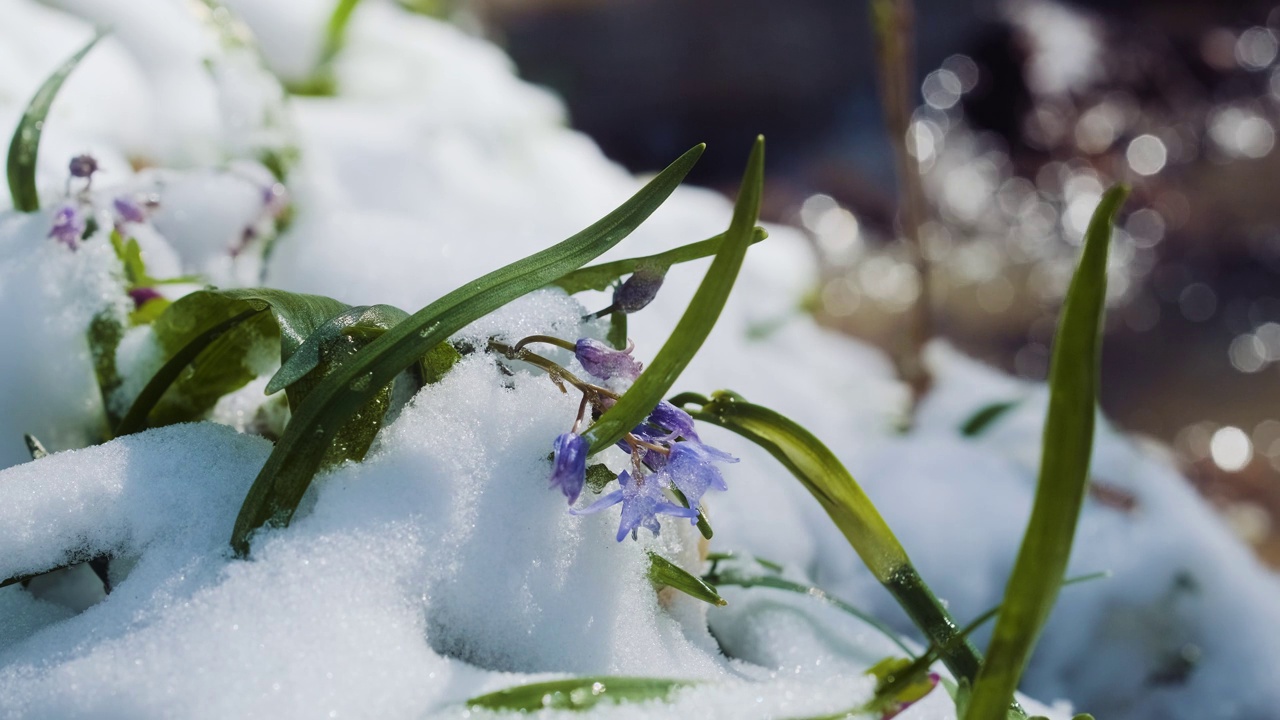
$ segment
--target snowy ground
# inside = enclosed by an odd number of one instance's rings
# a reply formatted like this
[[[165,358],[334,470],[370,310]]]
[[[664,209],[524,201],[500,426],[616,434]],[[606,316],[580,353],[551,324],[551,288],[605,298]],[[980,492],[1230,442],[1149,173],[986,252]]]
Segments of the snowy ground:
[[[90,447],[106,426],[84,333],[95,314],[128,310],[119,264],[102,231],[74,252],[46,237],[59,204],[80,201],[111,228],[113,198],[158,196],[148,222],[129,224],[155,277],[196,273],[221,286],[269,286],[415,310],[465,281],[572,234],[622,201],[640,184],[567,128],[557,100],[519,81],[499,49],[379,0],[360,5],[336,65],[337,97],[286,99],[249,45],[214,33],[203,5],[164,0],[0,0],[0,113],[0,128],[11,128],[41,80],[104,23],[114,29],[65,85],[47,125],[40,160],[41,214],[0,213],[0,298],[9,307],[0,359],[0,495],[0,577],[54,567],[68,550],[113,554],[114,591],[104,598],[87,568],[0,593],[0,714],[17,716],[168,717],[466,717],[465,698],[521,683],[569,675],[622,674],[707,680],[662,704],[597,709],[605,717],[792,717],[839,711],[866,700],[874,684],[863,671],[896,648],[867,626],[807,598],[764,589],[723,589],[729,606],[714,609],[683,596],[661,604],[645,576],[647,547],[700,570],[694,531],[670,519],[660,537],[615,543],[617,510],[576,518],[546,486],[550,443],[572,423],[578,402],[532,372],[502,378],[490,357],[472,356],[418,396],[381,435],[365,463],[341,466],[318,481],[291,527],[257,537],[252,562],[231,560],[227,540],[242,498],[270,449],[269,442],[211,422],[168,427]],[[804,424],[828,442],[861,480],[927,579],[962,622],[999,602],[1033,496],[1046,389],[1004,377],[936,344],[929,353],[937,382],[909,436],[892,431],[906,395],[877,351],[821,330],[796,309],[815,272],[804,238],[781,227],[751,250],[730,307],[676,390],[731,388]],[[1058,706],[1126,718],[1280,717],[1280,582],[1259,567],[1165,460],[1102,424],[1094,456],[1097,491],[1085,509],[1070,574],[1112,570],[1114,577],[1066,589],[1025,679],[1024,691]],[[731,490],[711,498],[715,550],[752,553],[785,564],[789,577],[818,585],[913,635],[909,625],[813,500],[763,451],[709,428],[705,436],[743,459],[725,471]],[[314,67],[330,2],[235,0],[276,76],[299,81]],[[466,330],[470,337],[603,334],[579,317],[605,304],[605,295],[537,291]],[[730,208],[717,194],[684,188],[608,257],[648,254],[723,231]],[[685,306],[706,263],[674,267],[655,303],[631,319],[638,358],[652,357]],[[128,402],[155,366],[147,328],[128,335],[116,358],[126,377],[115,403]],[[298,157],[286,180],[293,222],[275,239],[272,179],[255,158]],[[265,379],[222,401],[212,419],[243,428],[260,403]],[[65,199],[68,159],[87,150],[104,166],[83,200]],[[1004,399],[1021,402],[976,440],[957,431],[976,409]],[[954,707],[941,688],[898,717],[953,719]],[[64,452],[28,463],[22,432]],[[165,286],[174,297],[196,286]]]

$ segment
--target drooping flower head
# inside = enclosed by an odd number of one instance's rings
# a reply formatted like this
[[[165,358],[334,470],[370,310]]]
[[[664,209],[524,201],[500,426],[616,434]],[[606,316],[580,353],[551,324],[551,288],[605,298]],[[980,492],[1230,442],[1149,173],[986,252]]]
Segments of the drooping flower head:
[[[616,289],[613,298],[613,307],[617,310],[624,313],[634,313],[646,307],[656,296],[663,283],[666,269],[659,266],[643,265],[636,269],[634,273]]]
[[[554,442],[553,469],[550,480],[550,487],[560,489],[571,504],[577,500],[584,484],[588,445],[585,439],[572,431],[558,436]]]
[[[664,439],[675,440],[679,438],[700,442],[693,419],[688,413],[667,401],[663,400],[658,403],[648,417],[646,421],[666,430],[670,434]]]
[[[638,528],[644,527],[656,535],[660,533],[660,524],[656,515],[663,514],[697,520],[697,511],[671,502],[663,491],[663,485],[658,475],[633,478],[629,471],[623,471],[618,477],[620,489],[610,493],[582,510],[570,510],[571,514],[580,515],[594,513],[621,502],[622,506],[620,524],[616,538],[620,543],[628,533],[636,540]]]
[[[632,358],[630,354],[633,348],[629,346],[626,350],[617,350],[602,342],[589,338],[583,338],[578,340],[575,346],[575,356],[588,373],[603,380],[607,380],[618,377],[634,380],[639,376],[643,368],[642,364]]]
[[[86,222],[82,214],[74,207],[70,205],[64,205],[54,214],[53,221],[48,237],[55,239],[74,251],[78,244],[86,229]]]

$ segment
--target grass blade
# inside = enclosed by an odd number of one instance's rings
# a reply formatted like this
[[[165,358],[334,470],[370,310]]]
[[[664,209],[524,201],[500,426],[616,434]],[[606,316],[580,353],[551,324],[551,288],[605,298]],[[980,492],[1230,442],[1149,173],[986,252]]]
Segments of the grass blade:
[[[749,245],[753,239],[763,191],[764,161],[764,138],[758,137],[750,154],[730,226],[712,264],[682,317],[666,342],[629,390],[582,435],[590,445],[589,453],[594,454],[614,444],[648,415],[668,391],[702,345],[717,320],[733,286]]]
[[[472,698],[466,702],[469,707],[503,711],[537,711],[545,709],[554,709],[580,711],[589,709],[602,702],[638,702],[667,699],[674,690],[695,684],[691,681],[651,678],[597,676],[536,683],[514,687]]]
[[[559,244],[497,270],[460,287],[422,309],[375,340],[316,387],[300,405],[247,495],[232,533],[231,545],[240,556],[249,552],[249,535],[267,523],[287,524],[309,484],[321,466],[321,458],[335,439],[335,432],[371,400],[372,394],[467,324],[581,266],[617,244],[660,206],[679,184],[703,152],[701,144],[685,153],[625,203],[596,223]]]
[[[1087,488],[1098,386],[1102,320],[1106,294],[1106,264],[1113,219],[1128,191],[1122,186],[1115,186],[1103,196],[1087,230],[1082,257],[1065,300],[1054,345],[1049,381],[1050,399],[1044,430],[1043,452],[1036,495],[1028,527],[1007,586],[1001,610],[988,648],[987,660],[972,689],[972,699],[964,720],[1003,720],[1033,648],[1055,602],[1072,547],[1076,525]]]
[[[689,393],[676,396],[670,401],[678,406],[700,404],[702,409],[690,411],[694,418],[721,426],[750,440],[765,449],[787,468],[819,502],[873,574],[890,592],[929,641],[944,649],[942,659],[958,678],[976,678],[982,657],[968,640],[955,641],[958,626],[916,571],[905,551],[874,506],[845,467],[821,441],[804,428],[782,415],[765,407],[748,403],[732,392],[719,391],[709,399]]]
[[[659,587],[670,587],[714,606],[723,606],[727,604],[718,593],[715,588],[703,579],[693,575],[664,557],[649,551],[650,566],[648,572],[648,577],[653,584]]]
[[[9,145],[7,160],[7,179],[14,208],[21,212],[35,212],[39,210],[39,199],[35,176],[40,140],[45,122],[53,102],[65,80],[106,32],[98,31],[91,40],[50,75],[32,98],[19,122]]]
[[[758,575],[748,576],[730,572],[709,574],[705,579],[717,586],[727,586],[747,588],[761,587],[795,593],[819,600],[855,617],[878,631],[891,641],[909,657],[914,658],[914,654],[895,631],[880,620],[815,586],[810,586],[784,579],[775,575]]]
[[[723,233],[708,239],[684,245],[664,252],[646,256],[623,259],[580,268],[565,275],[551,283],[571,294],[591,290],[606,290],[613,282],[643,266],[655,267],[665,270],[674,265],[716,255],[727,234]],[[750,241],[751,245],[760,242],[769,236],[763,228],[756,227]]]
[[[993,424],[1021,402],[1020,400],[1010,400],[991,403],[981,408],[970,416],[960,427],[961,434],[966,437],[976,437],[982,434]]]

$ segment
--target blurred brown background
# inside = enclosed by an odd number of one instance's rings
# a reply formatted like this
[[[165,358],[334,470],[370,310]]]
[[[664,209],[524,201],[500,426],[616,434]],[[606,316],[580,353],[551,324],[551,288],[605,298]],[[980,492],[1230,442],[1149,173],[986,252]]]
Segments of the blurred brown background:
[[[968,352],[1024,377],[1044,377],[1057,308],[1089,215],[1103,188],[1119,180],[1134,186],[1114,247],[1102,404],[1119,425],[1169,442],[1193,481],[1267,561],[1280,567],[1280,154],[1274,148],[1280,115],[1280,11],[1266,2],[1096,2],[916,0],[917,108],[908,141],[921,167],[931,218],[924,234],[938,332]],[[742,156],[757,132],[769,136],[771,159],[767,217],[808,231],[826,270],[814,297],[824,321],[881,344],[891,343],[922,282],[895,242],[896,194],[892,150],[881,116],[867,3],[844,0],[490,0],[473,6],[486,29],[510,51],[524,77],[558,91],[568,103],[574,125],[593,136],[611,157],[637,171],[656,170],[696,141],[718,147],[697,167],[695,183],[735,188]]]

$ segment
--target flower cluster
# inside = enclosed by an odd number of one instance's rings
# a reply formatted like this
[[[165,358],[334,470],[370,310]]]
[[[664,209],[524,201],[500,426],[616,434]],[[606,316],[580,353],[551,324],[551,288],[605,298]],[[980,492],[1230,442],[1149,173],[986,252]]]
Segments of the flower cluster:
[[[591,514],[621,502],[621,520],[617,536],[619,542],[629,534],[635,539],[640,526],[659,534],[658,514],[689,519],[696,523],[702,498],[710,490],[726,490],[727,486],[716,464],[738,462],[733,456],[703,443],[689,414],[666,401],[660,401],[644,421],[618,442],[618,446],[632,456],[631,468],[618,475],[619,489],[605,495],[584,509],[569,511],[576,515]],[[556,437],[550,486],[560,490],[572,505],[578,499],[585,481],[588,442],[578,432],[588,406],[597,414],[613,406],[617,396],[604,388],[577,380],[565,372],[558,372],[559,379],[569,379],[584,394],[578,418],[571,430]],[[633,346],[629,343],[625,350],[616,350],[596,340],[584,338],[573,344],[539,336],[538,340],[572,348],[578,361],[589,374],[600,380],[622,379],[635,380],[642,370],[642,365],[631,357]]]

